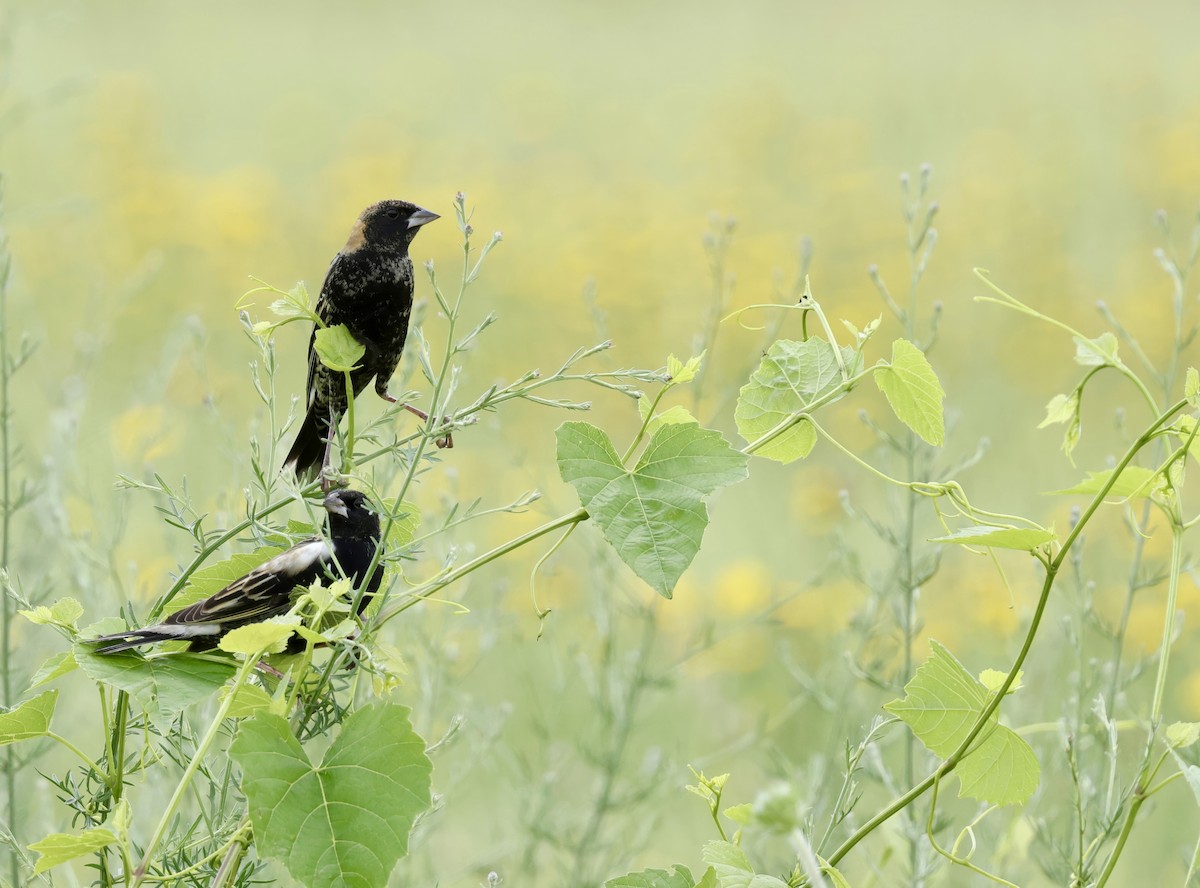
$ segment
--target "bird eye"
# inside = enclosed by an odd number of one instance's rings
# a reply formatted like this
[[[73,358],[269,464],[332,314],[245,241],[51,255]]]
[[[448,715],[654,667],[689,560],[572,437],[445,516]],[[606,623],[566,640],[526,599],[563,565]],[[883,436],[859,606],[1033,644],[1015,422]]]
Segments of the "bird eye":
[[[395,209],[391,209],[387,211],[387,216],[394,219],[399,217],[399,211]]]

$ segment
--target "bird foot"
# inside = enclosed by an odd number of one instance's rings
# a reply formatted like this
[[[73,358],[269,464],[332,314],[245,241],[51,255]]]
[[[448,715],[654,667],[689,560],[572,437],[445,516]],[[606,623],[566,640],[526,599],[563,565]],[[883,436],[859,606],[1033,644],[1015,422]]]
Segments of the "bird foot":
[[[452,432],[447,432],[435,439],[435,445],[440,449],[449,449],[454,447]],[[408,404],[403,404],[403,408],[419,418],[428,425],[431,424],[429,415],[424,411],[418,408]],[[441,419],[434,419],[431,423],[435,425],[447,421],[450,417],[445,417]],[[380,394],[392,403],[398,403],[396,399]]]

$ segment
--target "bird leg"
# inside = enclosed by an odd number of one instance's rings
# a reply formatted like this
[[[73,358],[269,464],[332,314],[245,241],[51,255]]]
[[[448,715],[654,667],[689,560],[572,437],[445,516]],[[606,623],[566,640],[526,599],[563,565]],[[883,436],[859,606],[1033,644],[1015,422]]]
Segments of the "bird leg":
[[[451,431],[435,439],[436,446],[440,449],[446,449],[453,448],[453,439]],[[429,415],[424,411],[418,408],[408,404],[401,404],[402,408],[410,412],[418,417],[428,425],[430,421]],[[377,389],[377,394],[384,400],[393,404],[399,403],[397,399],[390,395],[385,389],[381,390]],[[439,421],[435,419],[435,423]]]
[[[323,494],[328,494],[334,485],[327,470],[331,463],[333,438],[335,437],[336,419],[332,403],[329,404],[329,425],[327,429],[325,450],[320,469],[320,474]]]

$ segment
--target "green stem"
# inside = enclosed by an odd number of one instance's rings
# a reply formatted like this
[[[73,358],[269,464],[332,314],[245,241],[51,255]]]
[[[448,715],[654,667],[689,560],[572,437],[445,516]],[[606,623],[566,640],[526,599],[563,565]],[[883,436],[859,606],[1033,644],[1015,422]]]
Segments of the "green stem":
[[[671,387],[671,383],[668,383],[661,387],[654,400],[636,435],[624,454],[621,458],[621,463],[626,464],[644,437],[647,429],[659,404],[666,393]]]
[[[1153,438],[1155,432],[1187,405],[1187,400],[1179,400],[1163,412],[1129,448],[1115,467],[1102,488],[1098,491],[1064,541],[1058,554],[1048,565],[1040,596],[1020,650],[1003,682],[976,719],[971,729],[955,751],[930,775],[888,805],[847,838],[829,858],[829,863],[834,866],[875,829],[929,790],[939,780],[955,769],[981,731],[986,727],[1015,680],[1031,649],[1046,608],[1057,575],[1069,552],[1092,517],[1102,504],[1124,469]]]
[[[211,888],[224,888],[233,882],[251,839],[252,831],[246,828],[249,824],[249,813],[243,816],[235,835],[233,844],[229,848],[214,878]]]
[[[342,474],[347,475],[351,473],[354,467],[355,417],[355,398],[352,379],[349,371],[344,372],[347,403],[347,430],[342,455]]]
[[[145,848],[142,861],[135,871],[132,886],[136,888],[146,880],[146,871],[197,770],[218,734],[235,698],[237,689],[241,687],[257,665],[258,657],[248,656],[235,678],[232,690],[226,695],[208,729],[198,745],[148,843]]]
[[[1182,569],[1183,553],[1183,529],[1179,521],[1172,521],[1172,546],[1167,598],[1162,641],[1151,712],[1151,731],[1157,730],[1162,716],[1162,709],[1170,652],[1173,640],[1179,578]]]
[[[741,453],[753,454],[777,438],[802,421],[810,420],[810,415],[823,406],[841,397],[860,381],[870,375],[879,365],[875,365],[846,380],[839,386],[812,401],[805,408],[786,417],[761,436],[742,448]]]
[[[1173,638],[1179,576],[1182,568],[1183,551],[1182,547],[1184,528],[1175,513],[1172,517],[1172,544],[1168,591],[1161,646],[1150,719],[1150,743],[1152,744],[1161,722],[1162,710],[1170,652]],[[1152,780],[1163,760],[1151,771],[1148,746],[1146,759],[1138,776],[1137,783],[1121,831],[1096,884],[1096,888],[1103,888],[1112,874],[1125,846],[1143,802],[1164,784],[1148,790],[1146,786]]]
[[[74,744],[60,735],[52,731],[47,731],[44,736],[59,743],[74,753],[87,765],[89,769],[97,769],[96,763]]]
[[[586,510],[581,508],[544,524],[485,553],[455,569],[427,581],[407,594],[406,599],[380,612],[377,618],[377,625],[381,625],[437,591],[479,568],[530,542],[564,527],[577,524],[589,518]]]
[[[890,476],[866,462],[848,449],[816,422],[810,415],[808,421],[819,435],[857,464],[885,482],[910,490],[914,487],[914,482],[901,481]],[[924,486],[926,482],[915,482]]]

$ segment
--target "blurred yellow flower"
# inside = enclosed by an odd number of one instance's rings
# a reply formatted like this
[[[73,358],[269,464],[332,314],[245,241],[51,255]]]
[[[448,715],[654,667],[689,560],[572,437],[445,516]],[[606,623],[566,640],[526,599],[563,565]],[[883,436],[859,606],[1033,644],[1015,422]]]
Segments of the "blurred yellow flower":
[[[163,404],[145,405],[136,405],[125,410],[113,421],[111,432],[114,454],[119,463],[136,462],[140,465],[148,464],[178,448],[184,437],[178,425],[168,420],[167,409]]]

